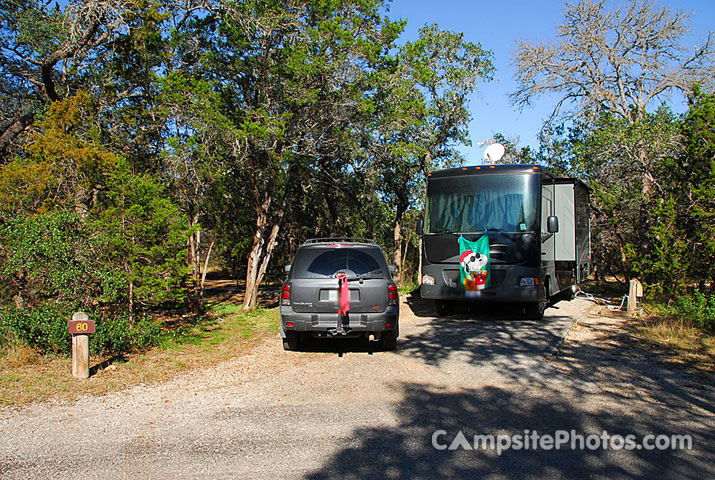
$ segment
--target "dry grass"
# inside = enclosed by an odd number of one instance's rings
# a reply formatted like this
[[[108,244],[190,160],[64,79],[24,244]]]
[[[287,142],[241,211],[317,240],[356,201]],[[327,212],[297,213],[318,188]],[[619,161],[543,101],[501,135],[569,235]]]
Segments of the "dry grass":
[[[710,378],[715,370],[715,336],[700,329],[688,325],[681,321],[668,317],[658,305],[649,305],[648,309],[649,313],[642,313],[631,321],[628,328],[639,344],[657,352],[668,365],[706,376]],[[627,293],[627,285],[610,276],[609,281],[590,281],[581,287],[593,295],[609,300],[614,306],[619,304],[623,294]],[[604,314],[609,314],[604,308]]]
[[[715,372],[715,337],[699,329],[686,325],[679,321],[660,316],[648,316],[643,318],[636,319],[632,330],[635,335],[651,347],[665,354],[666,362],[693,372],[709,375]]]
[[[278,309],[262,310],[248,314],[239,314],[240,307],[229,303],[214,304],[211,316],[196,324],[185,325],[168,333],[157,347],[145,352],[114,358],[90,357],[91,377],[82,381],[71,376],[71,359],[67,356],[41,355],[26,345],[17,345],[0,353],[0,406],[15,406],[47,400],[72,401],[83,395],[97,395],[137,385],[165,381],[184,371],[199,367],[206,367],[248,352],[260,339],[278,332],[279,316]]]

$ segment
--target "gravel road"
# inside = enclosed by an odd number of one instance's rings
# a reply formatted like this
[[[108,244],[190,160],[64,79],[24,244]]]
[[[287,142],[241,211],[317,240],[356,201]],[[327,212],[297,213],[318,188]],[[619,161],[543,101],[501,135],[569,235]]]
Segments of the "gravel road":
[[[205,373],[191,372],[164,384],[142,386],[100,397],[85,397],[72,404],[45,403],[0,411],[0,478],[88,478],[459,478],[490,477],[713,478],[714,468],[715,389],[660,366],[656,359],[632,345],[625,347],[619,318],[603,318],[597,308],[582,298],[556,304],[541,322],[514,319],[510,312],[460,313],[445,319],[433,318],[430,305],[411,297],[402,299],[401,334],[396,352],[372,352],[365,343],[320,343],[311,352],[283,352],[277,338],[262,343],[250,355],[234,358]],[[688,435],[691,449],[662,450],[645,448],[654,444],[663,447],[671,434]],[[491,435],[510,450],[476,444],[475,435]],[[618,448],[629,434],[640,448]],[[549,448],[549,436],[569,443]]]

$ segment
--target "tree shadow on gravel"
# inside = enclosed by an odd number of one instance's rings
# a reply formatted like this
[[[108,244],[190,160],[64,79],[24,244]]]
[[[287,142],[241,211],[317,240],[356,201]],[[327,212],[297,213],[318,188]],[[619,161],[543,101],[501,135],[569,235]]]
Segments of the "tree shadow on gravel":
[[[564,316],[550,316],[543,321],[496,319],[487,315],[479,317],[459,315],[429,321],[421,331],[401,338],[398,344],[398,354],[421,359],[429,365],[442,366],[455,359],[475,367],[483,367],[517,383],[526,383],[547,391],[567,385],[580,390],[580,394],[603,394],[613,400],[626,402],[636,399],[650,406],[677,405],[706,412],[712,417],[707,420],[715,425],[715,390],[712,386],[712,377],[708,383],[693,375],[667,368],[658,359],[658,354],[637,343],[627,331],[615,327],[595,312],[587,314],[580,328],[595,329],[602,333],[596,339],[563,341],[574,320]],[[666,407],[662,415],[670,415]],[[476,375],[483,370],[475,370]]]
[[[400,386],[405,398],[396,408],[396,423],[389,425],[356,429],[336,454],[326,458],[321,468],[304,476],[308,479],[414,478],[418,479],[449,478],[590,478],[708,478],[712,475],[713,455],[710,448],[713,437],[708,425],[697,424],[687,432],[672,419],[643,415],[626,407],[615,409],[607,405],[595,412],[585,411],[574,397],[578,392],[516,392],[495,387],[468,389],[457,392],[441,391],[419,384],[408,383]],[[638,443],[647,435],[670,435],[674,433],[691,435],[693,450],[675,450],[619,449],[621,439],[632,434]],[[503,450],[499,456],[495,449],[475,442],[474,435],[506,435],[499,438],[502,445],[517,439],[511,435],[522,435],[522,448],[527,444],[525,436],[529,436],[529,448]],[[534,448],[533,431],[541,435],[557,435],[556,431],[573,432],[573,446],[570,439],[557,450],[545,443],[542,448]],[[608,432],[607,448],[588,449],[602,439],[586,438],[590,435],[601,436],[604,431]],[[448,448],[461,431],[465,440],[457,450]]]
[[[539,322],[527,320],[491,320],[476,321],[469,319],[452,318],[431,323],[427,331],[407,336],[399,341],[400,353],[420,358],[430,365],[437,365],[447,360],[455,353],[466,356],[469,363],[480,364],[492,362],[495,358],[505,356],[512,357],[519,354],[542,357],[546,354],[563,339],[564,330],[571,322],[570,317],[550,317],[548,322]]]
[[[554,356],[550,364],[564,378],[585,384],[597,385],[601,391],[620,401],[626,402],[635,399],[653,405],[677,406],[682,409],[705,413],[711,428],[715,427],[715,390],[712,376],[705,378],[700,374],[692,374],[679,368],[672,368],[662,359],[663,354],[639,343],[624,329],[616,328],[604,319],[592,314],[584,322],[586,328],[598,331],[600,335],[596,338],[572,339],[560,346],[558,355]],[[663,415],[668,415],[667,408]]]
[[[710,478],[715,464],[715,454],[711,447],[715,439],[715,390],[659,366],[638,348],[627,348],[607,324],[599,325],[597,316],[588,321],[592,328],[603,328],[606,334],[602,340],[567,341],[551,359],[543,355],[564,337],[560,328],[571,323],[567,317],[551,316],[547,321],[509,320],[457,315],[444,319],[424,320],[416,333],[400,338],[397,354],[419,359],[430,365],[461,369],[464,376],[497,373],[506,378],[497,386],[451,390],[415,383],[398,384],[403,399],[395,406],[395,423],[355,429],[335,453],[324,459],[322,467],[305,475],[307,479],[340,478],[509,478]],[[497,455],[497,449],[475,443],[474,435],[499,435],[502,446],[518,439],[512,435],[521,435],[521,448],[506,449]],[[651,447],[656,441],[665,442],[673,435],[689,436],[692,448],[664,449],[637,448],[647,438]],[[535,447],[532,433],[570,436],[558,450],[548,443]],[[447,449],[461,430],[464,440]],[[633,449],[625,449],[625,439],[631,439]],[[525,448],[525,435],[530,437],[530,448]]]
[[[558,346],[573,323],[573,319],[567,316],[551,315],[542,321],[528,320],[517,314],[519,307],[491,304],[476,312],[463,310],[448,317],[434,318],[426,324],[427,329],[401,337],[398,343],[398,354],[419,358],[431,365],[439,365],[458,354],[462,360],[474,365],[498,365],[500,359],[506,359],[505,365],[514,363],[511,359],[518,355],[531,357],[541,360]],[[425,300],[409,298],[408,302],[413,311],[423,311]]]

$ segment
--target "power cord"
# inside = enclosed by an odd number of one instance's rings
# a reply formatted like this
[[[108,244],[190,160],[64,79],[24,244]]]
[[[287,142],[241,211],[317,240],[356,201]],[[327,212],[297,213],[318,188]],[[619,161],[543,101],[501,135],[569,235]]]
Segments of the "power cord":
[[[599,297],[598,297],[593,294],[584,291],[579,288],[573,296],[581,296],[587,300],[602,304],[605,304],[610,311],[619,311],[623,310],[623,307],[628,299],[628,295],[623,295],[620,306],[616,306],[612,304],[609,300]]]

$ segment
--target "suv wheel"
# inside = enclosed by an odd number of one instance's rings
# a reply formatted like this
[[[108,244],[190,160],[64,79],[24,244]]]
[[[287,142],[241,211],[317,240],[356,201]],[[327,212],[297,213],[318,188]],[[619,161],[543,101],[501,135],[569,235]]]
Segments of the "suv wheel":
[[[380,339],[379,343],[381,350],[386,351],[391,351],[396,349],[397,339],[397,331],[384,331]]]
[[[284,350],[289,351],[293,351],[298,350],[299,346],[299,337],[297,332],[290,331],[292,332],[286,332],[286,336],[283,340],[283,346]]]

